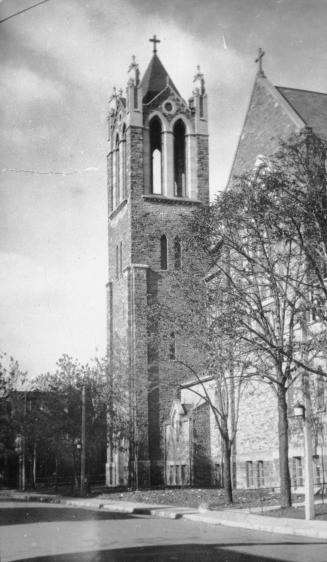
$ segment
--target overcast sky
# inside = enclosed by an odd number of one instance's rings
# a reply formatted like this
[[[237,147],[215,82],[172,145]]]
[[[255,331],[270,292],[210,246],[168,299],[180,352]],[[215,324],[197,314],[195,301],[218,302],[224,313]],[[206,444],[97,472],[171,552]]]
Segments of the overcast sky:
[[[225,185],[244,118],[256,71],[254,60],[259,46],[266,51],[264,66],[267,77],[276,85],[327,92],[327,0],[51,0],[0,25],[1,140],[0,271],[0,350],[12,354],[31,375],[54,369],[56,360],[64,352],[84,361],[105,351],[106,323],[105,285],[107,281],[106,126],[107,102],[114,86],[125,88],[129,63],[134,53],[143,74],[152,54],[152,46],[147,40],[155,33],[161,40],[157,53],[181,93],[187,100],[192,92],[192,81],[198,63],[204,72],[209,100],[210,164],[211,196]],[[36,0],[0,0],[0,19],[34,4]]]

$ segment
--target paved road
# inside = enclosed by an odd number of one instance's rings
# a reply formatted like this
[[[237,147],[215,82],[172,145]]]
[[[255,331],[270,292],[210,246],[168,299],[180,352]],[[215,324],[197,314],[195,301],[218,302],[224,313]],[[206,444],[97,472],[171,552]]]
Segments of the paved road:
[[[0,530],[1,562],[17,561],[44,562],[162,562],[166,561],[197,562],[264,562],[268,561],[327,562],[327,541],[264,533],[228,527],[213,526],[180,520],[153,519],[146,516],[133,516],[72,508],[49,504],[14,502],[0,502]]]

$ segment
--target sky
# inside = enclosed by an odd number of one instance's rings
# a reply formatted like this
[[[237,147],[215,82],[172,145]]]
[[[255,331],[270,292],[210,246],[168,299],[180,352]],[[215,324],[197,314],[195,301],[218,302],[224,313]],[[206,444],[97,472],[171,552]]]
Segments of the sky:
[[[107,219],[106,167],[108,101],[114,86],[125,88],[127,83],[127,69],[134,54],[143,74],[152,56],[152,44],[147,40],[155,34],[159,37],[158,55],[182,95],[187,99],[191,96],[193,79],[198,63],[205,76],[209,107],[210,189],[212,197],[225,186],[244,119],[256,72],[255,57],[260,46],[266,51],[263,64],[266,75],[275,85],[327,92],[327,0],[169,0],[51,0],[0,24],[1,93],[0,186],[0,351],[12,355],[31,376],[54,370],[59,356],[66,353],[85,362],[96,355],[104,356],[106,343]],[[0,0],[0,19],[31,6],[37,0]]]

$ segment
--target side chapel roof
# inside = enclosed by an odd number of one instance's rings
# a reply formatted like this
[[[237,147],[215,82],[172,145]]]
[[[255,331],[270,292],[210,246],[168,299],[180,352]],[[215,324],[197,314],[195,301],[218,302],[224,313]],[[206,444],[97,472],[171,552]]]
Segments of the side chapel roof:
[[[143,92],[143,103],[148,103],[163,90],[169,85],[176,93],[180,98],[181,96],[157,55],[153,53],[153,56],[146,70],[142,79],[141,84]]]

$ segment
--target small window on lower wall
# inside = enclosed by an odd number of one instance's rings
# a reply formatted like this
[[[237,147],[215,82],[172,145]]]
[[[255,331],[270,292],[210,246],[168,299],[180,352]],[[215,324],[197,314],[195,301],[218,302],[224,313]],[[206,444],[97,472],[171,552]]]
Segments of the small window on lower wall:
[[[246,477],[247,487],[250,488],[254,487],[253,468],[253,462],[251,461],[246,461]]]
[[[303,478],[303,474],[302,457],[293,457],[292,460],[292,485],[295,487],[293,488],[302,487],[304,483]]]
[[[186,465],[181,465],[181,484],[184,485],[186,484]]]
[[[175,483],[176,485],[180,485],[181,481],[180,483],[180,465],[176,465],[175,468]]]
[[[264,478],[264,462],[262,461],[258,461],[257,464],[257,480],[258,488],[263,487],[264,487],[265,483]]]
[[[168,482],[168,483],[170,486],[174,484],[174,467],[173,465],[169,465]]]
[[[321,483],[321,478],[322,474],[320,460],[319,456],[318,455],[313,457],[314,465],[314,485],[320,485]]]

